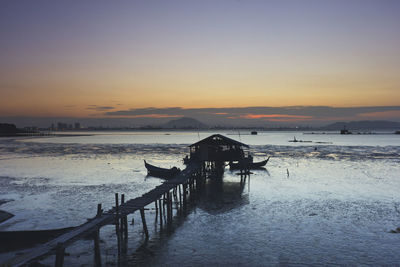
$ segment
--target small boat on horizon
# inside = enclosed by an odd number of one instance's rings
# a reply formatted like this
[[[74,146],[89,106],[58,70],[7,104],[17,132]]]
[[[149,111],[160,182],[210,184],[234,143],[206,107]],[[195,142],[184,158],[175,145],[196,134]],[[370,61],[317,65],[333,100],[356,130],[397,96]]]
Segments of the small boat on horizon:
[[[148,175],[151,176],[166,179],[170,179],[174,177],[180,173],[181,171],[179,168],[175,167],[175,166],[169,169],[167,168],[163,168],[152,165],[146,162],[146,160],[144,160],[145,166],[148,172]]]
[[[298,142],[303,143],[310,143],[313,141],[307,141],[295,139],[297,138],[294,136],[293,140],[289,140],[289,142],[294,142],[294,143]]]

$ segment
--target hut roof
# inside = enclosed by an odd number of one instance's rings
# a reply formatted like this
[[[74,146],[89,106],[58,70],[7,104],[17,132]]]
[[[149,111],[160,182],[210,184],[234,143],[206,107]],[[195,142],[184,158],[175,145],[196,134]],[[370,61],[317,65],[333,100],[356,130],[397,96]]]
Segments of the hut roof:
[[[193,144],[188,147],[191,147],[201,145],[213,145],[217,146],[224,145],[233,145],[240,146],[249,147],[249,146],[245,144],[240,142],[224,136],[219,134],[214,134]]]

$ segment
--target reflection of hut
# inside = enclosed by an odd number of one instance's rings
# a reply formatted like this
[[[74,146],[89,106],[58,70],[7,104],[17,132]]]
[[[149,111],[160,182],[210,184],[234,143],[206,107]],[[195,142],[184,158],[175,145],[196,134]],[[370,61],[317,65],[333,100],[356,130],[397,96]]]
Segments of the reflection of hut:
[[[197,206],[201,209],[210,214],[221,214],[248,204],[249,204],[248,194],[243,194],[244,186],[243,182],[230,182],[219,180],[211,180],[206,184],[204,189],[198,197],[197,202]]]
[[[248,145],[242,143],[219,134],[215,134],[208,137],[200,141],[189,146],[190,148],[190,160],[205,162],[217,162],[240,161],[249,158]]]

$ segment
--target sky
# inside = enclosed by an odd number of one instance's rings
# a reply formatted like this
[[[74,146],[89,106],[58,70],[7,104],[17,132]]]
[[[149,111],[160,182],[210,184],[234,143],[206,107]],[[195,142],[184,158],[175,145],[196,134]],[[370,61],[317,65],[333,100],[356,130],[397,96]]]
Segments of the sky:
[[[192,114],[183,111],[198,109],[224,109],[241,108],[241,114],[214,114],[215,120],[224,115],[225,120],[245,119],[250,120],[300,121],[322,120],[318,113],[302,115],[298,107],[322,107],[331,112],[326,119],[387,119],[400,121],[400,1],[392,0],[303,0],[257,1],[253,0],[183,1],[99,1],[2,0],[0,6],[0,118],[47,118],[139,118],[173,118]],[[354,113],[343,116],[339,111],[344,108],[353,108]],[[169,114],[170,108],[177,108],[180,113]],[[145,110],[147,114],[135,114],[137,110]]]

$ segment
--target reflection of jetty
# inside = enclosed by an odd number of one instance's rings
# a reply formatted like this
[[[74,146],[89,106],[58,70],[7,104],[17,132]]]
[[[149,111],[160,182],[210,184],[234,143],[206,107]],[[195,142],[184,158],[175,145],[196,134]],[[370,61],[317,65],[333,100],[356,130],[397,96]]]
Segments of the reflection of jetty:
[[[247,145],[221,135],[213,135],[190,146],[190,155],[187,162],[187,167],[174,177],[139,197],[125,201],[124,193],[119,200],[119,194],[115,194],[115,206],[104,213],[100,204],[98,204],[96,216],[90,219],[85,223],[45,243],[19,254],[9,261],[0,264],[7,266],[20,266],[29,265],[52,254],[56,254],[55,266],[59,267],[63,265],[66,247],[78,239],[88,237],[94,239],[94,266],[102,266],[100,247],[99,228],[105,225],[115,224],[118,250],[118,256],[126,250],[126,244],[128,237],[128,224],[127,215],[140,211],[143,229],[147,240],[149,236],[144,208],[154,202],[156,223],[158,218],[160,227],[171,227],[175,208],[177,213],[186,213],[188,204],[196,199],[197,195],[205,188],[207,178],[222,177],[225,162],[249,160],[250,158]],[[241,176],[240,184],[238,192],[242,192],[245,181],[245,176]]]

